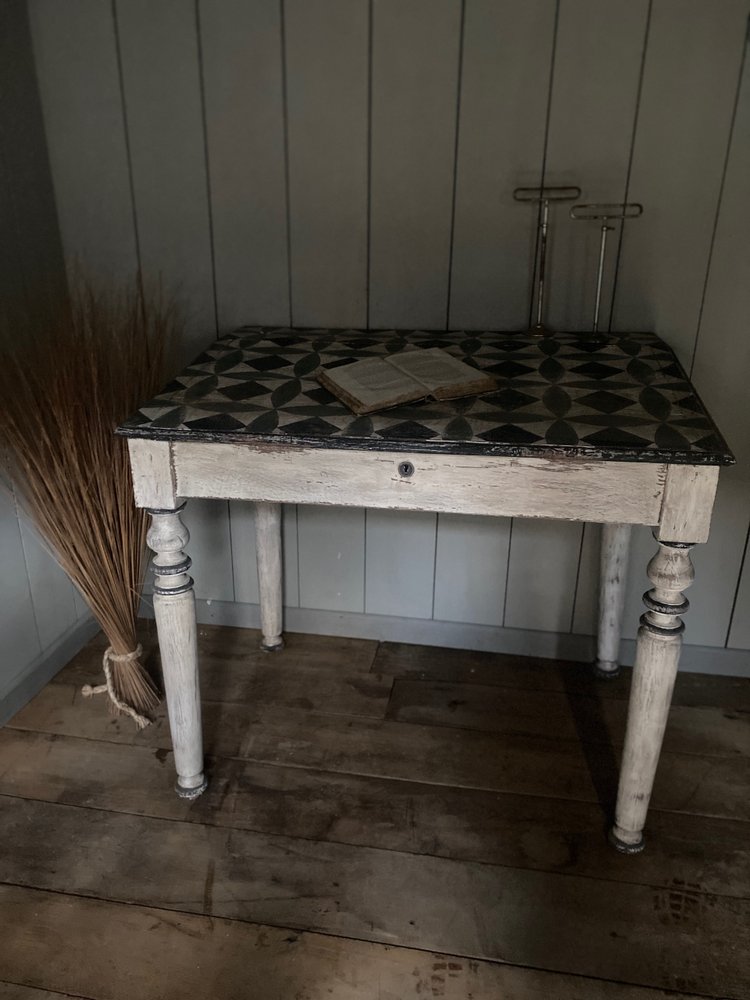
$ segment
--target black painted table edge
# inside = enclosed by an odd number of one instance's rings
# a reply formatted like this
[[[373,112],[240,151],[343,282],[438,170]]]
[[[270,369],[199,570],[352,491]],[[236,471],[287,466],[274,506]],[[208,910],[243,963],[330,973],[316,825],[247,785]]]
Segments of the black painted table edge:
[[[522,458],[572,458],[597,461],[619,461],[633,463],[659,463],[727,467],[737,462],[730,452],[722,456],[699,456],[691,452],[668,451],[656,449],[635,453],[625,450],[563,446],[475,445],[471,443],[444,441],[392,440],[336,437],[327,438],[241,432],[216,432],[175,429],[168,432],[151,431],[120,425],[115,431],[116,435],[124,438],[167,442],[223,443],[247,445],[262,444],[279,450],[300,447],[324,450],[403,452],[419,454],[443,454]]]
[[[137,411],[115,428],[114,435],[128,439],[174,443],[183,442],[236,444],[250,447],[260,444],[268,448],[280,450],[306,448],[310,449],[464,455],[490,457],[586,460],[724,467],[736,464],[736,459],[669,345],[659,339],[659,344],[671,354],[675,365],[679,368],[722,448],[707,453],[654,446],[641,448],[594,445],[552,445],[548,443],[522,444],[506,442],[478,442],[455,440],[403,439],[338,435],[328,436],[242,430],[215,430],[188,428],[154,428],[148,424],[136,425]],[[253,332],[307,336],[360,334],[366,337],[395,334],[402,337],[417,334],[443,337],[453,332],[464,337],[496,336],[523,337],[524,333],[480,330],[355,330],[351,328],[287,327],[265,327],[258,325],[229,331],[212,340],[183,371],[194,366],[199,358],[231,336]],[[603,338],[614,341],[645,335],[619,332],[603,334]],[[560,336],[594,336],[574,331],[558,331]]]

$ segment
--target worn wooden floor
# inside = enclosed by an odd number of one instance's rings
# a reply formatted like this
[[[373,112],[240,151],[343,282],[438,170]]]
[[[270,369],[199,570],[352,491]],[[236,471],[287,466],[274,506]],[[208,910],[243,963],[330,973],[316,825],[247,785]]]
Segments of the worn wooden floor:
[[[0,999],[29,1000],[67,996],[120,1000],[199,997],[240,1000],[652,1000],[668,997],[750,998],[750,681],[680,675],[653,802],[645,854],[625,859],[606,846],[604,833],[615,790],[629,679],[595,683],[585,666],[357,640],[290,635],[285,652],[272,656],[258,652],[256,632],[202,627],[202,679],[210,790],[192,805],[175,797],[168,727],[163,716],[143,734],[108,714],[103,699],[82,699],[80,684],[97,680],[102,643],[96,639],[0,733]]]

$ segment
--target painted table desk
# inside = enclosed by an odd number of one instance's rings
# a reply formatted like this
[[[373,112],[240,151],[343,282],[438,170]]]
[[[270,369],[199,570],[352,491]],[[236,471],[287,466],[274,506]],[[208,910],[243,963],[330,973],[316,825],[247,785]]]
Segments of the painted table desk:
[[[639,850],[680,653],[683,614],[689,606],[683,592],[694,579],[689,549],[707,539],[719,468],[734,459],[669,348],[652,334],[607,336],[567,333],[542,338],[521,334],[326,331],[246,328],[219,339],[117,431],[129,439],[136,503],[152,512],[148,542],[154,553],[154,604],[180,795],[193,798],[205,789],[193,585],[186,548],[189,536],[179,517],[186,499],[196,497],[255,501],[262,644],[269,651],[282,645],[281,503],[325,504],[598,522],[604,524],[598,669],[602,674],[616,670],[630,525],[652,525],[658,548],[647,569],[653,588],[647,592],[638,640],[612,842],[625,853]],[[399,351],[408,345],[440,347],[497,378],[497,390],[479,397],[412,404],[364,417],[356,417],[315,380],[316,369]]]

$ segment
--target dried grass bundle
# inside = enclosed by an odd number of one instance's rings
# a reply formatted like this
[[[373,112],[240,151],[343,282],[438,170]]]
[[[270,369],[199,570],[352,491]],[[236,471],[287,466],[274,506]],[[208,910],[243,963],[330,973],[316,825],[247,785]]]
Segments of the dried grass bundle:
[[[0,331],[0,442],[8,451],[11,475],[20,492],[21,500],[62,567],[81,592],[111,644],[104,665],[111,702],[143,725],[159,701],[159,694],[139,659],[135,625],[146,564],[147,514],[134,506],[126,442],[114,436],[114,427],[162,387],[165,350],[176,331],[176,309],[160,295],[146,296],[139,281],[134,290],[101,293],[84,280],[78,280],[69,300],[20,321],[17,316]]]

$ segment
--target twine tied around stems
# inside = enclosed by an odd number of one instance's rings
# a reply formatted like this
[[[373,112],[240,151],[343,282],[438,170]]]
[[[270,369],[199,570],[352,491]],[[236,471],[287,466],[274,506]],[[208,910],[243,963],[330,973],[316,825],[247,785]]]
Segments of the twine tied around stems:
[[[150,724],[150,720],[136,711],[132,706],[121,700],[115,689],[112,677],[112,663],[125,663],[140,660],[143,652],[142,646],[139,642],[135,650],[122,654],[116,654],[111,646],[104,651],[102,665],[106,683],[94,686],[87,684],[82,687],[81,692],[84,697],[89,697],[102,693],[108,693],[111,701],[118,710],[132,718],[138,729],[142,729]]]

